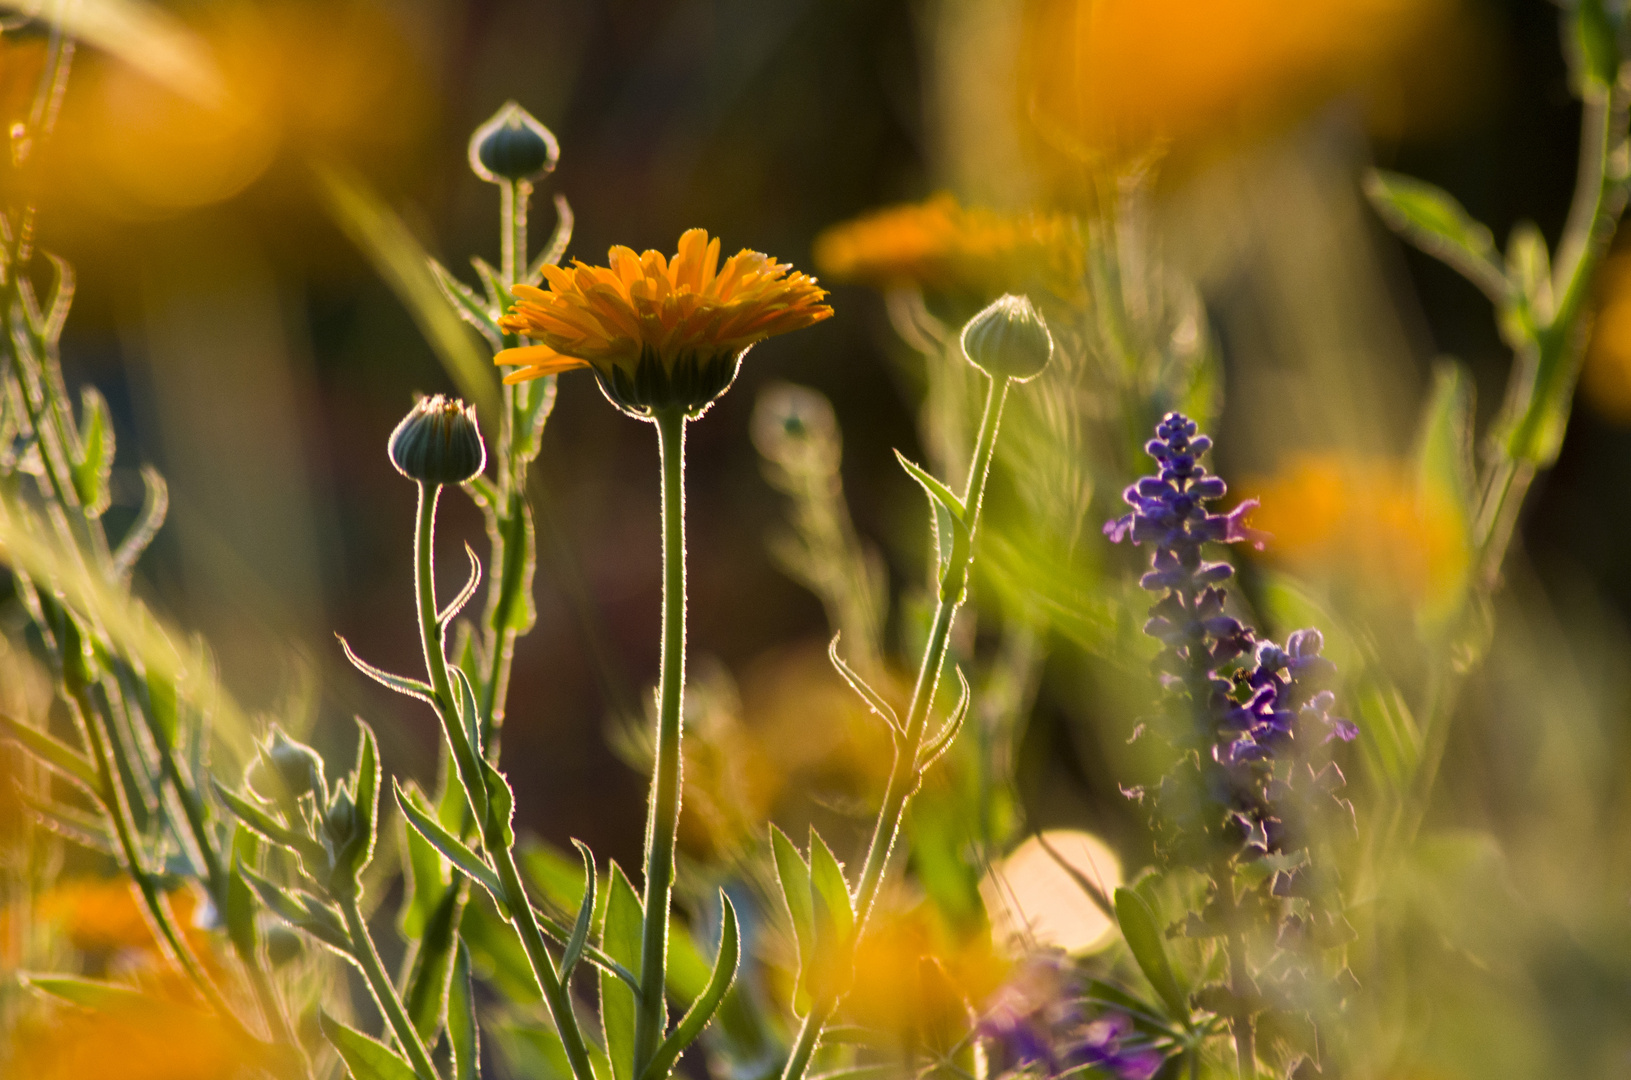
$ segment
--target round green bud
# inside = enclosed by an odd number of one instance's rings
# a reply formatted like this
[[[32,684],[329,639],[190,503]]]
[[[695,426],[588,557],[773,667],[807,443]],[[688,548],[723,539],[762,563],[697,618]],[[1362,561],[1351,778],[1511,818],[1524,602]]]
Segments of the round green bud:
[[[973,317],[964,327],[961,337],[962,348],[970,362],[993,377],[1025,381],[1038,375],[1048,365],[1054,350],[1054,342],[1044,319],[1027,297],[1008,294],[995,301]]]
[[[475,406],[439,394],[421,399],[392,432],[388,446],[390,459],[399,472],[410,479],[429,484],[457,484],[470,480],[482,472],[486,463],[485,447],[478,427]]]
[[[530,181],[553,170],[558,160],[559,146],[553,133],[512,100],[504,104],[494,116],[475,131],[469,145],[469,164],[478,177],[489,182]]]
[[[330,839],[336,848],[343,848],[353,837],[358,826],[359,817],[355,803],[348,788],[342,782],[337,787],[324,815],[324,827]]]
[[[249,786],[262,797],[275,802],[285,798],[297,799],[311,792],[320,799],[325,798],[327,791],[322,758],[311,747],[288,738],[275,724],[268,742],[261,750],[248,775]]]

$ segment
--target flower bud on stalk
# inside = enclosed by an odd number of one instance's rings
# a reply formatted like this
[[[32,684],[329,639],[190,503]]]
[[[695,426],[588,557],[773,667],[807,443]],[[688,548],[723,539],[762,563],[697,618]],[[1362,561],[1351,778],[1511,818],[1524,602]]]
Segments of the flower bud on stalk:
[[[532,181],[554,169],[559,157],[559,148],[555,135],[513,100],[508,102],[473,134],[469,146],[469,162],[472,169],[481,179],[494,183]]]
[[[962,348],[970,362],[993,377],[1025,381],[1041,373],[1050,360],[1054,350],[1054,343],[1045,320],[1027,297],[1008,294],[995,301],[973,317],[965,326],[961,338]]]
[[[404,476],[420,482],[435,485],[464,483],[480,474],[486,465],[485,447],[477,424],[475,406],[438,394],[420,400],[391,434],[388,447],[392,463]]]
[[[309,793],[315,794],[320,801],[326,799],[327,791],[322,758],[311,747],[288,738],[281,728],[274,725],[268,742],[262,749],[248,777],[251,788],[264,798],[274,801],[284,798],[297,799]]]

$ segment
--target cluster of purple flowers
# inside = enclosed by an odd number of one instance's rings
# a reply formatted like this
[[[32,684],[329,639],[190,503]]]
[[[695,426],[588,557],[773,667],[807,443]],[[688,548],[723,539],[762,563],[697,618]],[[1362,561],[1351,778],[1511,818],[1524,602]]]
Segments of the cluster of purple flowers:
[[[1105,525],[1107,537],[1153,546],[1151,568],[1140,581],[1143,588],[1160,594],[1143,629],[1164,646],[1154,663],[1168,687],[1177,690],[1184,721],[1173,741],[1200,754],[1201,787],[1218,813],[1193,805],[1182,823],[1228,839],[1246,858],[1287,851],[1287,833],[1279,806],[1290,792],[1287,780],[1274,780],[1273,765],[1299,737],[1351,740],[1358,734],[1355,725],[1331,713],[1336,700],[1328,687],[1336,667],[1321,655],[1324,638],[1313,628],[1293,633],[1284,647],[1263,639],[1226,612],[1224,583],[1234,574],[1230,564],[1203,560],[1204,544],[1248,542],[1261,549],[1265,537],[1245,525],[1244,517],[1257,503],[1248,499],[1227,514],[1210,513],[1206,505],[1226,495],[1226,484],[1197,461],[1213,445],[1190,418],[1169,412],[1145,449],[1160,464],[1158,474],[1139,480],[1123,496],[1134,511]],[[1309,778],[1330,789],[1333,776],[1329,771]],[[1226,675],[1220,672],[1244,655],[1252,659]],[[1169,809],[1182,800],[1163,797]],[[1163,784],[1164,797],[1175,785]]]
[[[980,1023],[979,1031],[1000,1058],[999,1067],[1005,1070],[1038,1072],[1049,1078],[1088,1067],[1119,1080],[1151,1080],[1168,1056],[1139,1035],[1131,1019],[1122,1012],[1097,1008],[1071,992],[1072,977],[1061,957],[1040,953],[1032,957],[995,996]]]

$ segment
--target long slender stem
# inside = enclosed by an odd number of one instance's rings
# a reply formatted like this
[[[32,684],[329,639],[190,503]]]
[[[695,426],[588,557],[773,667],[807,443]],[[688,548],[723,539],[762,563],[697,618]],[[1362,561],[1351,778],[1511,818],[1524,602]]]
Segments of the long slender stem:
[[[973,543],[1002,414],[1011,382],[1006,378],[991,380],[964,498],[966,530],[954,543],[941,578],[938,605],[905,722],[905,734],[887,783],[886,791],[855,894],[856,922],[852,940],[858,940],[873,906],[909,800],[919,781],[918,762],[927,723],[950,641],[950,631],[965,595]],[[803,1022],[782,1074],[782,1080],[802,1080],[836,1000],[814,1001]]]
[[[646,836],[646,862],[639,1001],[637,1007],[634,1049],[635,1074],[640,1075],[658,1047],[667,1023],[664,986],[678,819],[681,800],[681,750],[685,661],[686,581],[684,466],[685,416],[683,408],[670,408],[653,414],[659,437],[662,481],[661,507],[663,558],[663,588],[661,661],[655,757]]]
[[[416,593],[422,646],[436,702],[434,706],[449,743],[459,778],[476,812],[475,792],[485,791],[486,778],[482,763],[458,718],[437,619],[434,583],[434,520],[440,485],[420,485],[415,541]],[[499,875],[508,908],[561,1039],[576,1080],[596,1080],[568,992],[549,953],[504,834],[505,824],[490,814],[477,814],[483,843]]]
[[[379,956],[359,907],[356,892],[349,892],[338,897],[347,928],[352,939],[353,955],[357,960],[376,1003],[408,1057],[419,1080],[440,1080],[424,1043],[408,1016],[399,996]]]

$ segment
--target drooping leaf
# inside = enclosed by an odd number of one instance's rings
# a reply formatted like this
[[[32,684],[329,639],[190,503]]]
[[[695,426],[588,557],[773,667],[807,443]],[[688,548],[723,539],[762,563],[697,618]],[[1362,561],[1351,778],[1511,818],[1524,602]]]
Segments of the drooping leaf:
[[[15,794],[39,820],[41,825],[76,844],[111,856],[115,853],[116,844],[103,819],[34,795],[18,787]]]
[[[399,693],[416,698],[429,704],[435,705],[433,689],[427,683],[411,678],[388,673],[362,660],[351,648],[345,638],[336,635],[348,660],[361,672],[382,685]]]
[[[324,864],[326,853],[318,842],[285,826],[252,801],[228,789],[218,781],[212,780],[216,795],[240,821],[266,839],[299,855],[308,872],[315,874]]]
[[[871,711],[883,719],[889,726],[893,737],[897,737],[902,731],[900,722],[895,712],[883,698],[857,673],[852,670],[838,653],[840,634],[835,634],[829,646],[828,654],[830,660],[841,676],[868,705]]]
[[[560,976],[563,983],[569,979],[583,953],[591,926],[596,902],[596,873],[594,856],[587,846],[576,840],[572,840],[583,860],[586,885],[576,920],[564,949],[560,966]]]
[[[615,861],[610,864],[610,877],[605,922],[602,934],[602,948],[612,958],[632,970],[638,970],[640,964],[643,911],[641,900]],[[611,1063],[614,1080],[634,1080],[634,1036],[637,1002],[636,991],[614,976],[603,973],[599,976],[605,1044]]]
[[[464,549],[470,564],[470,573],[465,584],[460,591],[442,610],[437,617],[438,628],[445,633],[446,628],[468,603],[475,594],[482,579],[481,563],[471,548],[467,543]]]
[[[1509,288],[1505,274],[1495,258],[1493,235],[1487,227],[1474,220],[1454,197],[1430,183],[1382,170],[1370,170],[1363,187],[1374,207],[1388,224],[1421,249],[1459,271],[1500,306],[1507,304]]]
[[[1164,937],[1151,908],[1135,891],[1119,887],[1114,893],[1114,907],[1122,933],[1137,964],[1175,1019],[1186,1019],[1189,1013],[1187,996],[1179,985],[1166,952]]]
[[[323,1034],[343,1060],[353,1080],[417,1080],[416,1074],[409,1063],[379,1042],[341,1023],[319,1008],[319,1021]]]
[[[721,891],[722,919],[720,945],[711,976],[706,986],[659,1048],[641,1076],[641,1080],[666,1080],[680,1054],[695,1041],[712,1018],[734,979],[740,955],[739,929],[734,906],[726,895]]]

